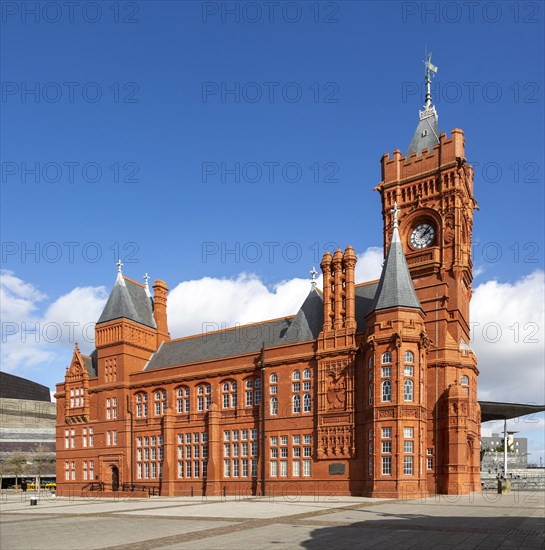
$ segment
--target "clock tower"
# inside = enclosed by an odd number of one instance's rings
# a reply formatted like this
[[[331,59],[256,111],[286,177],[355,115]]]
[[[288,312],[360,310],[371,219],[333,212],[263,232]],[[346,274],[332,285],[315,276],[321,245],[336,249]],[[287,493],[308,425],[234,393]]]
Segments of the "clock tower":
[[[382,157],[382,180],[376,188],[380,192],[384,227],[384,250],[389,249],[392,232],[392,220],[390,212],[396,203],[399,209],[399,233],[412,280],[425,316],[425,330],[431,342],[427,357],[427,388],[428,436],[426,446],[428,469],[428,487],[431,492],[465,493],[480,490],[479,468],[480,410],[477,400],[477,360],[470,347],[469,305],[472,291],[471,241],[474,210],[478,207],[473,194],[473,169],[466,161],[464,132],[454,128],[449,136],[439,131],[438,117],[430,91],[431,77],[438,70],[431,62],[431,53],[425,63],[427,90],[424,107],[419,113],[419,124],[404,156],[399,149]]]

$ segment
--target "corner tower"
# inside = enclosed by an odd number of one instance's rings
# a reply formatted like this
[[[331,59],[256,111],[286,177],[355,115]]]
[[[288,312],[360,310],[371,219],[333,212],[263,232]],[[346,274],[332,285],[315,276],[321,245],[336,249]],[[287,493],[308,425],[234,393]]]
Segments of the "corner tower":
[[[427,362],[428,341],[424,322],[425,316],[412,282],[398,230],[398,207],[394,202],[392,235],[382,272],[374,299],[366,319],[366,335],[367,341],[364,370],[367,377],[364,419],[364,435],[367,442],[367,479],[362,492],[366,496],[400,498],[428,494],[425,466],[420,458],[426,445],[428,428],[427,397],[425,389],[427,385]]]
[[[453,129],[450,137],[439,131],[437,112],[433,104],[430,88],[431,77],[438,69],[431,64],[431,54],[425,63],[427,90],[424,107],[419,114],[419,123],[405,156],[398,150],[381,158],[382,180],[376,188],[381,194],[385,250],[389,249],[392,229],[389,213],[395,203],[400,206],[399,234],[413,283],[425,316],[425,329],[432,343],[427,363],[429,384],[427,390],[429,418],[426,455],[429,459],[428,484],[430,491],[440,492],[450,491],[455,484],[462,493],[480,489],[479,464],[480,411],[477,399],[477,361],[469,345],[470,339],[469,308],[472,290],[472,271],[471,248],[473,213],[477,206],[473,191],[473,170],[465,155],[465,140],[463,130]],[[454,468],[448,467],[448,443],[444,429],[448,415],[443,414],[442,400],[447,399],[447,389],[454,384],[461,384],[468,400],[466,429],[463,436],[467,459]]]

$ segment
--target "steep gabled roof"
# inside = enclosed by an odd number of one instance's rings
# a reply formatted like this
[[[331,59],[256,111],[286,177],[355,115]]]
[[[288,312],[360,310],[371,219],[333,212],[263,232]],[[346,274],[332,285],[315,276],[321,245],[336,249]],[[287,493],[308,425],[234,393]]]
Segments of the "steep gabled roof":
[[[98,324],[116,319],[123,318],[129,319],[152,328],[156,328],[156,324],[153,315],[153,301],[146,293],[145,287],[125,277],[119,275],[109,297],[105,307],[97,323]]]
[[[283,339],[287,342],[297,342],[316,339],[323,327],[323,298],[314,285],[289,327]]]
[[[390,246],[382,271],[378,286],[370,311],[399,307],[415,308],[422,309],[414,288],[398,231],[397,224],[394,224]]]

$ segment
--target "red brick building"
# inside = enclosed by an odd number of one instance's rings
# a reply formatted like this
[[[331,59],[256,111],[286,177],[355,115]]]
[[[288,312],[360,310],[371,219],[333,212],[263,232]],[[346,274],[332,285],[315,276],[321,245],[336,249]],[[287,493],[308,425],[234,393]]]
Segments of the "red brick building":
[[[454,128],[449,136],[439,133],[436,113],[429,94],[415,134],[405,155],[398,150],[382,156],[382,180],[376,188],[381,196],[386,256],[380,281],[355,285],[356,255],[351,247],[324,255],[321,266],[324,277],[323,293],[314,283],[296,315],[212,333],[171,340],[167,320],[167,285],[158,279],[153,286],[153,297],[147,287],[123,276],[120,270],[107,304],[96,325],[96,351],[84,357],[77,347],[63,383],[57,384],[57,476],[59,491],[80,491],[94,481],[107,491],[126,490],[132,485],[154,487],[164,495],[205,495],[335,494],[389,497],[434,493],[461,494],[479,490],[480,410],[477,398],[477,361],[469,346],[469,306],[472,280],[471,239],[474,208],[472,167],[466,162],[463,131]]]

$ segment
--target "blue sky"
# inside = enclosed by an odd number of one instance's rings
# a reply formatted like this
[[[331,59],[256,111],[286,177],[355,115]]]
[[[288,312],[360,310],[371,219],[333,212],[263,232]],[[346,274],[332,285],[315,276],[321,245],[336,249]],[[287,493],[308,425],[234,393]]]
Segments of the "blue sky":
[[[373,188],[380,180],[380,159],[383,153],[408,147],[422,104],[423,57],[427,47],[439,69],[433,87],[441,132],[457,127],[465,130],[467,159],[475,164],[475,192],[479,205],[474,226],[476,285],[492,282],[512,288],[543,268],[544,80],[543,3],[479,2],[471,12],[467,2],[292,2],[275,5],[250,2],[171,2],[81,2],[70,11],[62,2],[41,3],[37,16],[32,2],[2,4],[2,188],[2,267],[30,289],[33,320],[74,289],[112,287],[118,254],[125,261],[124,274],[140,280],[144,272],[167,281],[171,288],[183,281],[224,278],[234,280],[250,272],[269,290],[284,281],[305,277],[330,243],[353,246],[359,254],[383,244],[379,197]],[[63,375],[56,355],[49,368],[13,368],[51,386]],[[522,314],[509,321],[524,324],[536,322]],[[537,322],[540,342],[542,348],[543,326]]]

